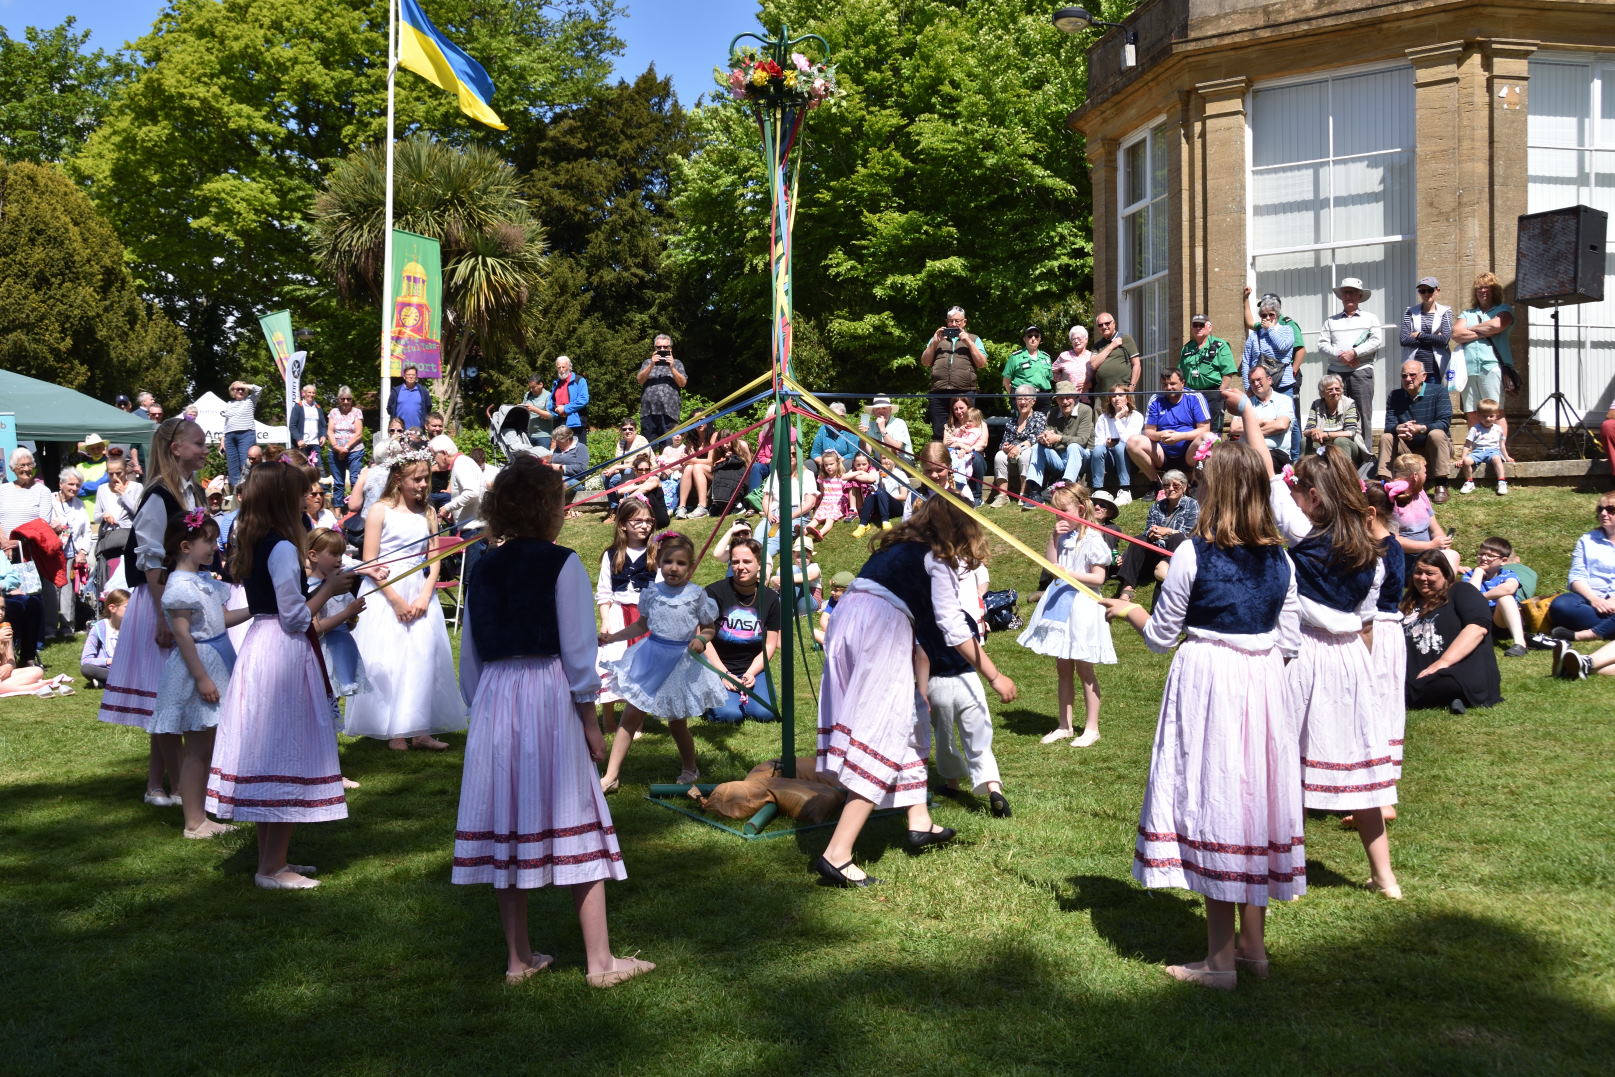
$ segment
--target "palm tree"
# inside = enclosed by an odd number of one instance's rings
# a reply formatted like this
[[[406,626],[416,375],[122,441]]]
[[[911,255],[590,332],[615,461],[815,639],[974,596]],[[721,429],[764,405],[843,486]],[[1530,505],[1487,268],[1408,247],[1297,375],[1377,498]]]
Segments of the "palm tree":
[[[417,135],[395,145],[394,226],[439,240],[443,252],[443,376],[439,388],[444,409],[452,421],[459,404],[461,376],[469,354],[494,363],[520,346],[537,315],[531,304],[543,279],[546,259],[543,231],[520,192],[518,174],[492,151],[476,145],[460,148]],[[313,217],[313,246],[317,257],[333,273],[340,293],[352,302],[381,302],[385,219],[385,146],[376,146],[348,156],[333,171],[325,189],[316,199]]]

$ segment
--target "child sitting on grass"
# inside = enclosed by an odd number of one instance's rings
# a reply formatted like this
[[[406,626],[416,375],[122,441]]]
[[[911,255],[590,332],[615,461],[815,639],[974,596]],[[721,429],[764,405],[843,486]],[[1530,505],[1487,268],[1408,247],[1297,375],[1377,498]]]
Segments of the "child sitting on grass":
[[[1470,427],[1465,439],[1464,452],[1459,467],[1459,473],[1463,481],[1458,493],[1467,494],[1475,491],[1473,478],[1476,467],[1491,461],[1496,477],[1496,492],[1500,497],[1508,493],[1508,485],[1504,464],[1514,462],[1506,447],[1506,428],[1501,419],[1501,408],[1496,400],[1488,399],[1480,401],[1475,424]]]
[[[831,614],[855,578],[851,571],[843,571],[835,574],[831,579],[828,600],[820,612],[817,624],[813,631],[814,638],[816,645],[822,648],[829,628]]]
[[[123,618],[130,596],[128,590],[112,589],[104,600],[105,617],[93,623],[87,632],[81,655],[81,672],[89,684],[101,688],[106,682],[115,652]]]
[[[1522,581],[1509,562],[1514,553],[1510,541],[1500,537],[1489,537],[1479,545],[1475,566],[1464,579],[1482,593],[1494,611],[1493,624],[1506,631],[1513,644],[1504,652],[1506,657],[1521,657],[1527,653],[1519,603]]]

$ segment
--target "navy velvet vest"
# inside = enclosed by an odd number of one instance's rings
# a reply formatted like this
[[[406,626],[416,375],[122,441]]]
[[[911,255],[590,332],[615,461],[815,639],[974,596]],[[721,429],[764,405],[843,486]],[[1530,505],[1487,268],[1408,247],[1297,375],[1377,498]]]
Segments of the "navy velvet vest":
[[[253,550],[252,573],[243,586],[248,602],[249,611],[255,615],[265,614],[276,615],[280,612],[268,564],[269,556],[275,545],[284,540],[277,532],[271,531],[259,539]]]
[[[183,511],[182,503],[163,486],[155,482],[145,487],[134,514],[136,518],[148,501],[155,497],[164,504],[167,519],[171,521],[175,515]],[[132,591],[147,586],[146,574],[135,569],[133,560],[130,560],[126,575]],[[123,551],[109,555],[130,559],[134,558],[137,542],[132,526]]]
[[[1191,538],[1197,559],[1196,577],[1191,586],[1185,619],[1186,626],[1231,634],[1255,635],[1275,630],[1292,575],[1281,545],[1222,548],[1199,536]]]
[[[916,640],[930,659],[932,675],[953,676],[968,672],[971,667],[956,650],[945,643],[931,599],[930,578],[923,563],[930,547],[923,542],[911,541],[888,547],[872,555],[859,572],[859,576],[880,584],[901,600],[911,613]]]
[[[625,554],[621,571],[613,570],[610,575],[612,591],[620,593],[625,592],[631,585],[635,591],[643,591],[655,578],[654,571],[648,566],[648,549],[642,551],[636,556]]]
[[[1298,595],[1331,609],[1349,613],[1357,610],[1370,593],[1377,562],[1373,561],[1354,572],[1347,572],[1331,561],[1332,545],[1328,533],[1313,533],[1291,547],[1290,556],[1296,566]]]
[[[1394,536],[1387,536],[1384,542],[1384,551],[1381,558],[1385,568],[1385,575],[1377,598],[1376,609],[1380,612],[1388,613],[1397,612],[1406,581],[1406,563],[1402,547]]]
[[[574,551],[543,540],[526,538],[510,540],[479,557],[467,581],[465,602],[478,654],[484,662],[521,656],[557,656],[562,652],[556,604],[556,587],[560,571]]]

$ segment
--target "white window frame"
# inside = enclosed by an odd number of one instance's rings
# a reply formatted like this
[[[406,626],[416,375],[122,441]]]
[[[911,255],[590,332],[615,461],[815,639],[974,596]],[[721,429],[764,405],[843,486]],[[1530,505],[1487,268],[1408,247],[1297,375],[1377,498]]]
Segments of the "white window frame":
[[[1158,192],[1150,188],[1152,172],[1146,172],[1146,193],[1142,199],[1126,202],[1128,151],[1141,142],[1146,144],[1145,161],[1152,161],[1155,148],[1149,140],[1170,138],[1169,118],[1163,113],[1152,118],[1118,143],[1116,159],[1116,249],[1118,309],[1115,313],[1118,333],[1130,333],[1138,341],[1145,337],[1138,299],[1147,287],[1163,282],[1170,288],[1170,252],[1160,268],[1136,280],[1127,280],[1131,267],[1126,256],[1128,219],[1138,213],[1150,213],[1153,206],[1159,206],[1159,212],[1166,213],[1167,243],[1169,249],[1171,221],[1170,185]],[[1148,392],[1155,384],[1154,370],[1169,352],[1169,346],[1165,344],[1154,352],[1143,352],[1141,343],[1139,392]],[[1165,333],[1156,325],[1156,335],[1165,342]],[[1152,233],[1146,220],[1145,236],[1147,241]]]

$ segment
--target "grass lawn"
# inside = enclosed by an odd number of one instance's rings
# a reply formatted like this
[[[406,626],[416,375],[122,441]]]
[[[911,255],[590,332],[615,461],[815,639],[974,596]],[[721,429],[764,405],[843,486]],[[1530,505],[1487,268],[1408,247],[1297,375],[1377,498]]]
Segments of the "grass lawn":
[[[1356,836],[1323,817],[1307,823],[1309,894],[1270,915],[1274,978],[1225,995],[1173,983],[1156,966],[1203,953],[1201,902],[1185,892],[1141,890],[1128,873],[1166,660],[1118,628],[1120,665],[1103,669],[1103,741],[1087,751],[1037,743],[1053,723],[1053,666],[995,635],[989,650],[1022,689],[1016,704],[995,707],[997,751],[1016,816],[996,821],[979,805],[939,801],[936,818],[962,833],[958,845],[914,860],[900,852],[901,821],[876,821],[866,831],[858,856],[886,885],[862,892],[816,887],[806,866],[828,837],[822,830],[748,844],[642,800],[647,781],[670,781],[679,768],[671,741],[655,727],[633,749],[613,805],[630,879],[607,890],[618,952],[643,951],[658,971],[607,993],[584,986],[577,926],[567,894],[540,890],[531,899],[535,943],[560,957],[555,970],[507,990],[500,931],[490,890],[448,884],[461,752],[394,754],[378,742],[345,742],[344,771],[362,781],[345,822],[299,828],[293,858],[321,866],[325,886],[311,894],[255,890],[251,827],[209,844],[179,839],[179,811],[141,804],[147,737],[95,722],[96,691],[58,701],[0,701],[0,957],[4,970],[0,1071],[13,1073],[570,1072],[700,1073],[1403,1072],[1607,1072],[1615,1045],[1615,852],[1610,683],[1550,680],[1544,653],[1502,660],[1506,704],[1462,717],[1422,711],[1409,716],[1401,816],[1391,827],[1392,855],[1408,900],[1395,904],[1361,889],[1367,864]],[[1510,536],[1549,589],[1562,587],[1573,538],[1593,523],[1589,495],[1518,486],[1510,497],[1456,496],[1440,513],[1467,556],[1491,532]],[[695,725],[704,773],[722,781],[779,752],[776,727]],[[570,525],[563,538],[595,565],[609,529],[591,521]],[[828,571],[857,566],[857,543],[840,527],[820,550]],[[1031,591],[1037,572],[1007,555],[994,560],[994,585]],[[1033,514],[1002,510],[992,516],[1040,548],[1048,525]],[[813,696],[800,677],[797,752],[813,750]],[[76,669],[76,649],[57,645],[45,657],[54,670]],[[1145,506],[1131,505],[1122,522],[1137,531]]]

